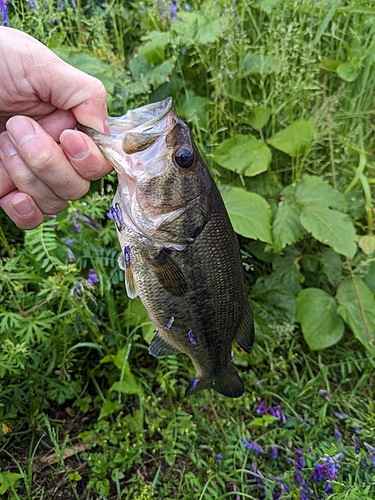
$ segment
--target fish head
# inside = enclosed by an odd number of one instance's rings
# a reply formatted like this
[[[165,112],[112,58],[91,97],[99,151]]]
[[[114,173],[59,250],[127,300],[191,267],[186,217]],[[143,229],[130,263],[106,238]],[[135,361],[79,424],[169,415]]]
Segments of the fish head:
[[[188,244],[192,243],[204,226],[209,216],[210,195],[213,185],[213,181],[209,172],[201,158],[187,126],[174,112],[172,99],[169,98],[159,103],[153,103],[131,111],[119,118],[110,118],[111,136],[101,134],[86,127],[78,127],[91,136],[109,162],[116,170],[119,182],[114,204],[118,207],[125,225],[149,239],[165,246],[181,250]]]

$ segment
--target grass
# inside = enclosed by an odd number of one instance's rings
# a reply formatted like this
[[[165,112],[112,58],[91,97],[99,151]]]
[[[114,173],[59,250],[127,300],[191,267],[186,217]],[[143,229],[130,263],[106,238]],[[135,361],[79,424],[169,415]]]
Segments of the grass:
[[[325,246],[314,234],[293,239],[287,248],[275,253],[272,243],[240,236],[248,294],[256,315],[256,346],[251,356],[236,350],[235,361],[247,390],[237,401],[206,391],[186,400],[182,394],[195,371],[184,355],[153,359],[146,350],[154,329],[139,301],[128,301],[117,264],[118,246],[115,229],[106,216],[116,186],[114,174],[92,185],[89,195],[26,236],[0,213],[0,430],[0,496],[9,499],[192,499],[373,499],[375,492],[375,460],[373,387],[374,357],[356,329],[346,323],[343,337],[320,351],[309,351],[307,335],[295,321],[299,291],[318,287],[332,298],[339,297],[340,280],[358,279],[368,287],[368,295],[359,297],[361,318],[371,329],[371,298],[375,290],[374,251],[360,251],[349,259]],[[345,197],[348,213],[359,237],[373,237],[374,136],[372,118],[374,107],[374,7],[363,1],[312,2],[283,0],[251,2],[199,1],[186,4],[178,1],[178,18],[171,19],[169,1],[121,2],[94,2],[58,5],[54,1],[35,2],[35,9],[15,0],[9,3],[10,25],[33,34],[69,62],[102,79],[108,90],[110,114],[122,114],[128,109],[172,95],[179,114],[189,123],[200,151],[220,185],[240,187],[265,199],[274,218],[305,174],[321,177]],[[216,147],[238,134],[251,134],[265,146],[273,136],[298,120],[312,120],[316,123],[313,138],[303,152],[294,156],[273,147],[270,167],[258,175],[245,176],[214,162]],[[266,108],[269,118],[257,128],[255,118]],[[318,320],[324,313],[320,308],[312,312]],[[94,272],[99,282],[89,281]],[[271,292],[263,293],[271,282]]]

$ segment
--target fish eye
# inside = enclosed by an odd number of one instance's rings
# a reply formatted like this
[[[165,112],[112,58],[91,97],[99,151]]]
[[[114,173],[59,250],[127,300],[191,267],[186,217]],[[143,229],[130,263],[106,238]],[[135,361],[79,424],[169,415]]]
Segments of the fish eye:
[[[186,146],[183,146],[177,150],[175,154],[175,159],[178,165],[183,168],[188,168],[193,164],[194,158],[194,151]]]

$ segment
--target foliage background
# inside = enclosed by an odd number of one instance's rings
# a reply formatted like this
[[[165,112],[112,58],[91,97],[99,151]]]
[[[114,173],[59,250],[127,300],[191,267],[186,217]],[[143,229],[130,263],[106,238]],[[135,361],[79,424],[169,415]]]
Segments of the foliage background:
[[[93,184],[88,195],[33,231],[22,232],[0,213],[0,399],[1,447],[0,494],[8,498],[56,498],[57,493],[78,498],[362,498],[374,498],[373,388],[375,317],[375,250],[373,197],[375,8],[368,1],[336,0],[314,2],[282,0],[171,2],[167,1],[55,2],[1,2],[3,22],[32,34],[69,63],[101,79],[107,88],[109,113],[118,116],[135,107],[172,96],[178,113],[189,124],[201,153],[217,181],[240,241],[246,274],[246,289],[256,320],[256,347],[250,356],[237,351],[234,356],[248,391],[242,399],[232,401],[207,391],[187,401],[182,396],[194,369],[183,356],[154,360],[146,352],[154,329],[139,301],[128,301],[117,261],[119,248],[113,222],[106,216],[117,184],[114,174]],[[43,455],[54,450],[46,484]]]

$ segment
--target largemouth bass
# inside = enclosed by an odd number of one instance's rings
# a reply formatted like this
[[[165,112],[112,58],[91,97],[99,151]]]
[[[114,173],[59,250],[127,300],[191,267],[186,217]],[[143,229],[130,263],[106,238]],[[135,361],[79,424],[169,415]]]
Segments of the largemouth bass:
[[[139,296],[157,330],[149,348],[151,354],[158,357],[183,352],[190,357],[196,368],[196,374],[186,390],[186,396],[203,389],[211,388],[228,397],[240,397],[245,388],[232,362],[232,343],[235,339],[247,353],[252,349],[254,332],[252,312],[245,296],[243,270],[238,242],[219,192],[209,171],[201,159],[188,128],[174,111],[172,98],[129,111],[122,117],[110,119],[111,136],[99,133],[89,128],[77,125],[91,137],[118,174],[118,187],[111,209],[122,250],[122,266],[125,272],[125,282],[128,296],[132,298]]]

